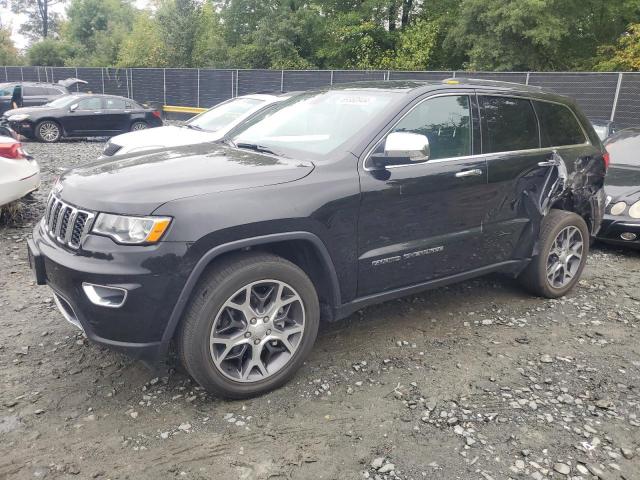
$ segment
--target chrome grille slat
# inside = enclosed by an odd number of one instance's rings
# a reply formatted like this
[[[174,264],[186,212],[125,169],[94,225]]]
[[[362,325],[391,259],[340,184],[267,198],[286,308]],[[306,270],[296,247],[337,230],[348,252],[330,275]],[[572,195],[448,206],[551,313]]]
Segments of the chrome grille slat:
[[[51,237],[58,242],[74,249],[79,249],[86,235],[90,232],[95,214],[89,211],[79,209],[61,200],[52,194],[46,206],[43,225],[44,228]]]

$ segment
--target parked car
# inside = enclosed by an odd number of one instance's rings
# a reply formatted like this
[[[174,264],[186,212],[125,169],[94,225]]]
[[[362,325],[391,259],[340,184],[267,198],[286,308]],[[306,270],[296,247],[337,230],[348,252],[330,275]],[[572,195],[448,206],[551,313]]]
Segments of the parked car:
[[[124,97],[96,94],[74,94],[60,97],[43,106],[19,108],[5,112],[3,117],[15,131],[28,138],[50,143],[56,142],[65,137],[113,136],[124,132],[141,130],[162,125],[161,115],[159,111],[144,107],[132,100]]]
[[[617,126],[614,122],[610,120],[598,119],[591,119],[592,126],[598,135],[601,140],[603,141],[612,135],[618,130]]]
[[[21,143],[12,137],[0,136],[0,212],[3,206],[21,198],[38,189],[40,185],[40,171],[37,162],[33,159],[24,151]]]
[[[590,236],[599,231],[604,205],[605,150],[589,122],[572,101],[536,88],[506,83],[457,79],[442,82],[392,81],[340,85],[298,94],[244,124],[224,142],[190,145],[102,161],[63,174],[50,195],[44,216],[27,245],[37,284],[49,284],[64,318],[84,330],[90,340],[153,361],[163,357],[173,341],[186,370],[208,391],[238,399],[277,388],[291,378],[311,351],[320,322],[341,319],[368,305],[493,272],[513,275],[532,293],[552,299],[564,295],[577,284],[588,256]]]
[[[21,88],[21,95],[22,107],[29,107],[43,105],[61,96],[69,94],[71,89],[78,84],[86,84],[86,81],[75,78],[70,78],[56,83],[30,82],[16,82],[0,83],[0,116],[8,110],[12,109],[11,102],[16,85]]]
[[[163,127],[158,129],[127,133],[114,137],[106,144],[102,157],[124,154],[146,150],[215,141],[221,139],[233,128],[251,116],[275,103],[290,98],[290,94],[271,95],[267,94],[252,94],[237,97],[221,103],[187,121],[184,125],[176,126],[172,125]]]
[[[605,192],[607,196],[607,205],[602,227],[597,238],[602,241],[636,248],[640,248],[640,128],[623,129],[604,142],[611,159],[611,165],[605,181]]]

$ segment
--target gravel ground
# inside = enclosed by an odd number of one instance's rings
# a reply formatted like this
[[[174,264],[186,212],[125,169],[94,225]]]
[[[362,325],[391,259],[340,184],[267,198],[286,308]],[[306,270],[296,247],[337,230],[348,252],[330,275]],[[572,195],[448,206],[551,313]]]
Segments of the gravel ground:
[[[366,309],[341,322],[323,326],[313,353],[294,380],[276,392],[248,401],[223,401],[203,393],[170,358],[155,374],[139,363],[91,344],[58,314],[48,288],[35,286],[28,268],[25,243],[55,176],[63,169],[90,161],[102,151],[102,142],[71,141],[54,145],[28,144],[27,148],[39,159],[45,183],[25,205],[23,219],[0,230],[0,478],[193,479],[520,479],[640,479],[640,254],[596,245],[578,288],[566,298],[552,301],[527,296],[511,280],[494,275]]]

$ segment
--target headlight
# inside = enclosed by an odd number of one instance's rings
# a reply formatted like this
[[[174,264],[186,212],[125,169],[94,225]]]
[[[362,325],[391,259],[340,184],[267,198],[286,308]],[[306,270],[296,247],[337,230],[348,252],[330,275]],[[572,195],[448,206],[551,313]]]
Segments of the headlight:
[[[640,201],[636,201],[629,209],[629,213],[628,211],[629,216],[636,219],[640,218]]]
[[[157,243],[166,231],[171,221],[171,217],[161,217],[157,216],[145,217],[125,216],[102,213],[100,213],[97,218],[92,230],[95,233],[109,236],[119,243],[128,244],[142,244]]]
[[[613,215],[621,215],[625,210],[627,206],[626,202],[621,201],[614,204],[611,208],[610,213]]]
[[[12,115],[7,119],[12,122],[17,122],[25,120],[29,118],[29,115],[27,114],[15,114],[17,115]]]

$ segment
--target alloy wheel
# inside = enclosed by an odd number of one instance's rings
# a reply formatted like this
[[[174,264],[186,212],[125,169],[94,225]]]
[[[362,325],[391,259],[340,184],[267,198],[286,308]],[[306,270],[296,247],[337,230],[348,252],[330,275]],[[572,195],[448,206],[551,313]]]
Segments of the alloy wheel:
[[[244,286],[227,299],[218,312],[212,326],[210,337],[210,351],[214,364],[223,375],[237,382],[256,382],[272,376],[290,362],[301,343],[305,328],[305,309],[301,298],[294,288],[284,282],[276,280],[261,280]]]
[[[565,287],[572,281],[579,270],[582,260],[584,245],[584,240],[581,232],[576,226],[567,226],[560,231],[553,242],[547,258],[547,280],[550,286],[557,289]]]
[[[133,131],[137,131],[142,130],[147,128],[147,126],[145,123],[141,122],[138,122],[134,123],[131,130]]]
[[[60,134],[60,130],[57,124],[48,121],[40,124],[38,132],[41,138],[48,142],[55,142],[59,138]]]

